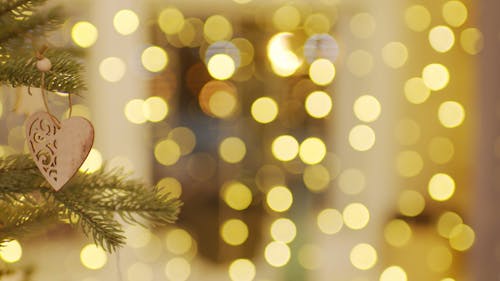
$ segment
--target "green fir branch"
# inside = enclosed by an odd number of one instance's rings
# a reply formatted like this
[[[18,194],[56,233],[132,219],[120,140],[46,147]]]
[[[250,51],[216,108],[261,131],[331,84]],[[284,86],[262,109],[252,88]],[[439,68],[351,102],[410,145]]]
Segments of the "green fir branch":
[[[115,214],[121,217],[128,224],[142,224],[145,220],[156,225],[162,225],[174,222],[177,218],[181,204],[179,200],[161,192],[156,188],[148,188],[140,182],[126,179],[128,175],[118,170],[107,172],[102,170],[92,174],[77,173],[60,191],[54,191],[47,183],[30,157],[26,155],[13,155],[5,158],[0,158],[0,209],[5,210],[4,214],[12,214],[0,219],[0,242],[3,237],[21,237],[26,233],[36,229],[33,225],[38,221],[43,225],[57,218],[68,221],[74,225],[79,225],[86,236],[91,237],[98,245],[111,252],[124,245],[125,239],[121,225],[115,219]]]

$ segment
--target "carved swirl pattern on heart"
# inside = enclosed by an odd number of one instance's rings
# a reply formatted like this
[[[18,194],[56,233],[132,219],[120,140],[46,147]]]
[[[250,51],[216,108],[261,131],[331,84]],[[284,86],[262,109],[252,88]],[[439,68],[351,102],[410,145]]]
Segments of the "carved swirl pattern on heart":
[[[33,156],[35,157],[35,161],[41,164],[40,169],[44,171],[46,175],[50,177],[53,181],[57,182],[58,171],[57,168],[57,157],[56,153],[57,149],[57,144],[55,136],[57,132],[58,128],[54,121],[49,118],[49,115],[43,115],[36,118],[28,129],[28,145],[30,146],[30,150],[37,152]]]

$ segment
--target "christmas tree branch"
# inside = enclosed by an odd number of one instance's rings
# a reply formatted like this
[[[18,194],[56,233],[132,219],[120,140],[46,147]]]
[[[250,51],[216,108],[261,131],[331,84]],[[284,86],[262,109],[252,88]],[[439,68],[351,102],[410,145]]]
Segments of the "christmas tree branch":
[[[6,158],[0,158],[0,207],[6,210],[5,214],[9,214],[0,228],[0,244],[3,239],[19,237],[25,232],[23,226],[27,227],[36,220],[37,216],[47,218],[47,222],[54,218],[54,214],[74,225],[80,225],[84,233],[105,249],[111,252],[124,244],[125,240],[121,226],[114,218],[114,214],[119,215],[127,223],[143,223],[142,219],[158,225],[175,222],[181,205],[179,200],[161,192],[156,188],[148,188],[136,181],[126,179],[127,175],[118,170],[110,172],[99,171],[93,174],[79,173],[58,192],[52,190],[48,185],[30,158],[25,155],[14,155]],[[21,221],[25,224],[14,224]]]

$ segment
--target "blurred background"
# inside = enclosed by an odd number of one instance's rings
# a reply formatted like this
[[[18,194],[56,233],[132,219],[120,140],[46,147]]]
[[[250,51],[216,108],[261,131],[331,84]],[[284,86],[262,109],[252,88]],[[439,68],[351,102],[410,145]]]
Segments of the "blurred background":
[[[304,280],[363,281],[473,281],[500,280],[500,221],[498,217],[500,140],[499,49],[500,2],[492,0],[410,0],[398,1],[340,0],[295,1],[231,0],[113,1],[84,0],[63,2],[70,17],[63,27],[46,39],[52,46],[73,48],[82,54],[89,89],[73,108],[73,114],[90,118],[97,132],[94,147],[81,169],[91,173],[102,168],[124,167],[132,176],[162,188],[185,202],[178,223],[167,228],[126,227],[128,246],[115,254],[108,254],[65,224],[40,236],[12,242],[0,252],[3,263],[34,267],[33,280],[67,280],[90,281],[117,280],[140,281],[168,280],[297,281]],[[0,156],[25,151],[23,122],[28,115],[44,105],[24,89],[0,88]],[[49,97],[54,112],[67,117],[65,93],[56,93]]]

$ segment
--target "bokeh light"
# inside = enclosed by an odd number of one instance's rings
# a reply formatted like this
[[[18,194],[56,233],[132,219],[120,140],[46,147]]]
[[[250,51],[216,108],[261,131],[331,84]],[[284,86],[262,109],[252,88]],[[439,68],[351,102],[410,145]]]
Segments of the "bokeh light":
[[[152,122],[159,122],[163,120],[167,116],[168,112],[168,105],[164,99],[160,97],[154,96],[146,99],[143,104],[143,111],[144,117],[148,120]]]
[[[326,155],[326,146],[324,142],[320,139],[315,137],[311,137],[306,139],[300,144],[299,151],[299,156],[302,161],[307,164],[312,165],[319,163],[323,160]]]
[[[141,262],[137,262],[130,265],[130,266],[127,270],[127,275],[126,273],[127,279],[129,281],[152,281],[154,277],[153,268],[149,265]]]
[[[297,141],[293,136],[287,135],[281,135],[274,139],[272,143],[272,153],[278,160],[283,161],[289,161],[295,158],[299,152],[299,145]]]
[[[342,192],[352,195],[358,194],[364,190],[366,185],[366,181],[365,176],[363,172],[357,169],[351,169],[346,169],[339,174],[338,179],[338,185]]]
[[[422,73],[422,77],[425,84],[428,88],[434,91],[440,90],[446,87],[448,84],[450,77],[448,70],[443,64],[432,63],[424,67]]]
[[[246,146],[244,142],[240,138],[234,137],[228,137],[221,142],[219,148],[219,154],[224,161],[230,163],[237,163],[243,160],[245,156],[246,152]]]
[[[411,103],[416,104],[420,104],[425,102],[429,97],[431,93],[430,89],[427,87],[422,78],[418,77],[414,77],[409,79],[408,79],[405,84],[404,89],[406,99]]]
[[[453,46],[455,42],[455,37],[453,32],[450,28],[446,26],[441,25],[433,28],[429,31],[429,41],[433,49],[438,52],[443,53],[449,51]]]
[[[410,150],[406,150],[398,153],[396,160],[396,166],[398,174],[403,177],[408,178],[416,176],[422,171],[424,163],[422,158],[418,152]]]
[[[230,78],[234,73],[236,69],[235,63],[232,57],[228,55],[224,54],[216,54],[209,59],[207,66],[208,71],[210,75],[216,79],[221,80],[226,80]]]
[[[83,247],[80,253],[80,260],[83,265],[87,268],[92,270],[96,270],[100,269],[106,265],[108,258],[106,253],[103,249],[99,247],[94,244],[87,244],[87,245]]]
[[[277,117],[279,109],[277,104],[275,100],[270,97],[260,97],[253,102],[251,108],[251,112],[252,116],[256,121],[260,123],[265,124],[272,122]]]
[[[302,62],[296,54],[290,49],[290,45],[289,41],[293,34],[287,32],[283,32],[275,35],[269,40],[267,47],[267,55],[270,61],[273,72],[279,76],[283,77],[287,77],[293,75],[297,70],[301,66]]]
[[[326,234],[333,234],[337,233],[342,229],[343,223],[343,219],[342,215],[339,211],[335,209],[328,208],[319,212],[316,222],[320,231]]]
[[[274,241],[270,243],[265,247],[265,259],[271,266],[276,267],[281,267],[286,265],[289,261],[291,256],[291,252],[289,247],[285,243],[276,241]]]
[[[422,194],[417,191],[413,190],[405,190],[401,192],[397,202],[399,211],[403,216],[414,217],[420,214],[424,210],[425,206],[425,199]]]
[[[364,228],[368,224],[370,217],[369,211],[366,206],[360,203],[351,203],[345,207],[342,213],[343,219],[346,226],[352,229],[357,230]]]
[[[412,231],[409,225],[403,220],[399,219],[395,219],[386,224],[384,231],[384,237],[386,242],[392,246],[397,247],[401,247],[407,245],[410,240],[412,236]]]
[[[124,112],[125,116],[129,122],[136,124],[141,124],[147,121],[147,119],[144,113],[144,109],[147,107],[144,104],[144,100],[140,99],[132,99],[125,104]]]
[[[114,16],[113,19],[113,25],[115,29],[119,34],[123,35],[127,35],[131,34],[136,31],[139,25],[139,18],[135,12],[131,10],[127,9],[126,9],[118,11]]]
[[[405,12],[405,20],[406,24],[411,30],[419,32],[426,30],[429,26],[431,22],[431,15],[427,8],[421,5],[414,5],[407,8]]]
[[[435,246],[431,248],[427,254],[426,258],[426,262],[428,266],[432,271],[440,273],[441,272],[445,272],[449,269],[451,265],[453,260],[453,256],[449,248],[441,245]]]
[[[408,49],[403,43],[399,42],[388,42],[382,49],[382,57],[385,64],[390,67],[396,69],[402,67],[406,62],[408,58]]]
[[[450,246],[454,249],[458,251],[465,251],[469,249],[473,246],[475,239],[475,233],[473,229],[469,226],[465,224],[458,224],[452,229],[449,236],[449,240]]]
[[[224,200],[228,206],[235,210],[243,210],[249,207],[252,202],[252,191],[245,185],[243,183],[232,181],[233,182],[226,183],[223,187],[221,193]]]
[[[273,13],[272,20],[273,25],[277,30],[282,31],[293,31],[300,24],[301,20],[301,15],[299,11],[296,7],[286,5],[279,8]]]
[[[247,225],[241,220],[237,219],[229,219],[223,223],[220,229],[220,234],[222,239],[226,243],[233,246],[237,246],[243,244],[247,239],[249,234],[249,230]]]
[[[379,102],[376,97],[369,95],[363,95],[356,99],[353,106],[354,113],[359,120],[365,122],[372,122],[378,119],[380,115],[381,111],[381,106]]]
[[[159,72],[163,70],[167,66],[168,62],[168,56],[165,50],[158,46],[150,46],[143,51],[141,57],[141,61],[144,68],[151,72]]]
[[[388,267],[382,272],[380,276],[379,281],[407,281],[407,275],[404,269],[398,266],[393,265]]]
[[[309,76],[312,81],[316,84],[322,86],[328,85],[332,82],[335,77],[336,72],[335,67],[331,61],[327,59],[321,58],[316,60],[310,65],[309,72]]]
[[[169,34],[173,34],[177,33],[182,30],[182,29],[184,25],[184,15],[178,9],[174,8],[166,8],[161,11],[158,17],[158,24],[160,28],[164,33]]]
[[[449,139],[444,137],[435,137],[430,140],[428,147],[428,153],[430,158],[434,163],[441,164],[445,164],[449,162],[453,157],[455,150],[453,142]]]
[[[331,178],[329,170],[324,166],[320,164],[315,165],[311,165],[306,167],[303,172],[303,179],[304,183],[308,190],[312,192],[321,192],[326,190],[329,186]]]
[[[232,281],[250,281],[254,280],[256,273],[256,268],[254,264],[251,260],[245,259],[235,259],[230,265],[228,270],[229,276]]]
[[[9,240],[11,241],[3,242],[1,247],[0,248],[0,259],[5,262],[8,263],[14,263],[19,261],[22,257],[22,253],[23,253],[21,245],[17,240]]]
[[[191,235],[187,231],[183,229],[178,228],[172,230],[167,233],[165,241],[167,250],[172,253],[177,255],[181,255],[186,253],[192,248],[193,242]]]
[[[175,178],[171,177],[166,177],[157,182],[157,186],[161,194],[166,194],[166,193],[170,194],[170,196],[174,198],[178,198],[181,196],[182,192],[182,186],[180,182]]]
[[[266,202],[270,209],[276,212],[283,212],[289,209],[293,202],[293,196],[291,192],[287,187],[283,186],[276,186],[269,190],[266,196]]]
[[[233,29],[231,23],[228,19],[221,15],[212,15],[205,21],[204,28],[204,33],[205,37],[210,44],[214,42],[223,40],[227,40],[231,38],[233,33]]]
[[[179,159],[181,155],[179,145],[174,141],[170,139],[164,139],[156,144],[154,150],[154,155],[157,161],[161,164],[165,166],[170,166],[176,164]]]
[[[475,55],[481,52],[484,46],[484,37],[482,33],[479,29],[475,28],[467,28],[462,31],[460,37],[460,42],[462,47],[465,52],[471,55]]]
[[[365,125],[356,125],[350,130],[348,139],[350,144],[352,148],[358,151],[365,151],[369,150],[374,146],[376,137],[374,131],[369,126]]]
[[[439,234],[440,235],[445,238],[450,238],[450,235],[453,229],[457,226],[462,224],[463,222],[462,218],[456,213],[451,211],[447,211],[442,214],[439,217],[437,224],[437,230]]]
[[[274,240],[279,241],[284,243],[288,243],[292,242],[295,238],[297,231],[295,224],[292,220],[285,218],[280,218],[276,220],[271,224],[270,232],[271,236]]]
[[[307,113],[311,116],[315,118],[323,118],[329,115],[332,109],[332,100],[328,93],[321,91],[312,91],[306,98],[305,102],[305,106]]]
[[[438,117],[440,122],[444,127],[449,128],[454,128],[461,125],[465,118],[465,111],[462,105],[455,101],[447,101],[442,103],[439,107],[438,112]]]
[[[376,264],[377,260],[377,253],[374,247],[369,244],[365,243],[360,243],[355,246],[351,249],[350,256],[350,260],[353,266],[361,270],[367,270],[371,268]]]
[[[467,8],[461,1],[457,1],[453,0],[452,1],[448,1],[443,5],[442,10],[442,15],[444,19],[449,25],[454,27],[458,27],[465,23],[467,19],[468,13]]]
[[[442,173],[437,173],[432,176],[428,184],[428,191],[431,198],[437,201],[445,201],[452,197],[454,193],[455,189],[455,183],[454,179],[450,176],[446,174]]]
[[[102,78],[107,81],[110,82],[117,82],[121,80],[125,74],[126,70],[126,66],[125,62],[121,59],[116,57],[109,57],[102,60],[99,65],[99,72]]]
[[[96,27],[92,23],[85,21],[81,21],[74,24],[71,31],[71,36],[73,41],[77,45],[83,48],[87,48],[92,46],[97,40],[98,36],[98,31]]]
[[[191,266],[189,262],[184,258],[180,257],[174,257],[167,262],[165,268],[165,274],[168,279],[168,280],[183,281],[187,280],[191,274]]]
[[[85,173],[93,173],[101,169],[103,162],[103,158],[101,154],[96,148],[92,148],[89,153],[87,157],[81,166],[80,165],[79,171]]]

